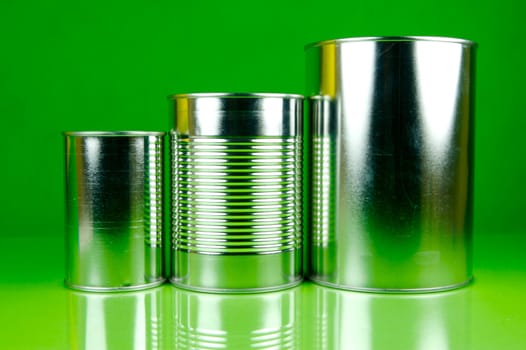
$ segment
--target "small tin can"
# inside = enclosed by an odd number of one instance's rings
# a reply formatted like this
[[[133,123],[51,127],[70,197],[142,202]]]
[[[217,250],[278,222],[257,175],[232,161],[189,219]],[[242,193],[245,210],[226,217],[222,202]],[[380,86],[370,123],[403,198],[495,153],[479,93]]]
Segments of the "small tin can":
[[[158,285],[163,282],[162,235],[162,201],[163,137],[164,133],[135,131],[127,132],[108,132],[86,131],[86,132],[65,132],[66,150],[66,284],[71,288],[90,291],[117,291],[142,289]]]
[[[352,290],[394,292],[419,292],[443,290],[463,286],[471,280],[473,151],[473,106],[474,44],[468,40],[434,37],[370,37],[324,41],[307,47],[308,93],[310,97],[312,164],[312,209],[310,243],[310,278],[321,284]]]
[[[174,95],[175,113],[175,128],[172,134],[172,237],[171,282],[181,287],[212,292],[251,292],[275,290],[296,285],[301,281],[302,203],[302,96],[281,94],[236,94],[205,93]]]

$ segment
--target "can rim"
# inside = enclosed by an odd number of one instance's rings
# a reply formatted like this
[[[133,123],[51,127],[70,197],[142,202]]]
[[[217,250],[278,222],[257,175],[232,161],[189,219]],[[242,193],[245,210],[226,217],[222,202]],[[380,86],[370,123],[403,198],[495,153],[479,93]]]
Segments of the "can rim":
[[[200,92],[198,93],[183,93],[173,94],[167,97],[174,100],[181,98],[193,99],[200,98],[252,98],[263,98],[304,99],[304,95],[289,93],[278,93],[260,92],[256,93],[238,92],[233,93],[227,92]]]
[[[305,50],[315,47],[321,46],[329,44],[337,44],[349,42],[418,42],[426,41],[431,42],[441,42],[454,43],[466,45],[471,46],[477,46],[476,42],[467,39],[450,37],[442,36],[366,36],[362,37],[352,37],[333,39],[319,41],[311,43],[305,45]]]
[[[139,131],[67,131],[63,132],[63,136],[89,136],[112,137],[132,137],[153,136],[162,136],[166,134],[165,132],[157,131],[144,131]]]

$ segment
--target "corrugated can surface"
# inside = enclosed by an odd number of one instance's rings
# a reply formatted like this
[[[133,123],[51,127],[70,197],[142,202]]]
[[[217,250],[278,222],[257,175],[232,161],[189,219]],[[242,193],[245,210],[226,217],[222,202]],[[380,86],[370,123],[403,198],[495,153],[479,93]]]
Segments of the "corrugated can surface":
[[[301,186],[302,168],[302,143],[300,127],[301,98],[278,95],[196,95],[176,95],[176,127],[172,134],[172,206],[173,282],[188,288],[221,291],[235,290],[252,291],[273,289],[296,283],[300,280],[302,228],[302,190]],[[185,112],[177,108],[186,103]],[[204,119],[209,122],[202,125]]]

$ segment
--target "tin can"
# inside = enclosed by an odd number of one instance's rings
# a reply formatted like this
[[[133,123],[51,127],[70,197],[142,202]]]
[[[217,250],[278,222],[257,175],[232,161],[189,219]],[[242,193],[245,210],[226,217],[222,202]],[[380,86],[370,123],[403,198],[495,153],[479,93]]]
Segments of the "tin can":
[[[108,132],[86,131],[86,132],[65,132],[66,150],[66,284],[71,288],[90,291],[114,291],[142,289],[158,285],[163,282],[162,235],[162,168],[163,132]]]
[[[302,203],[301,185],[302,125],[302,96],[281,94],[236,94],[204,93],[174,95],[175,125],[171,140],[172,150],[172,283],[185,288],[215,292],[251,292],[275,290],[292,286],[301,281]]]
[[[227,294],[198,293],[193,291],[176,288],[172,288],[173,292],[171,297],[173,314],[171,318],[165,319],[172,333],[167,337],[175,342],[171,348],[178,349],[288,349],[302,349],[300,303],[300,291],[299,287],[285,290],[267,293],[235,295]]]
[[[373,37],[343,39],[320,42],[306,47],[310,101],[312,162],[312,208],[310,244],[310,278],[318,283],[340,288],[365,291],[404,292],[426,292],[459,287],[469,282],[472,277],[471,259],[472,255],[473,104],[474,44],[468,40],[433,37]]]

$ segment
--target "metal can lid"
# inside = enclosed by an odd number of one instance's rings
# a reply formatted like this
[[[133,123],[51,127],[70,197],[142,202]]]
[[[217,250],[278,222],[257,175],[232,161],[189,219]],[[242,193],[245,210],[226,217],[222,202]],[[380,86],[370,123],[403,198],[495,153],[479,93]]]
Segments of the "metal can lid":
[[[156,131],[66,131],[62,133],[65,136],[69,136],[92,137],[134,137],[155,136],[163,136],[166,132]]]
[[[176,94],[170,97],[174,100],[174,129],[179,135],[226,137],[247,136],[251,137],[264,136],[294,136],[301,135],[303,96],[296,94],[270,93],[191,93],[189,94]]]
[[[303,96],[299,94],[285,93],[272,93],[268,92],[260,93],[241,93],[237,92],[233,93],[223,92],[203,92],[199,93],[186,93],[174,94],[169,97],[175,99],[183,99],[181,98],[190,99],[205,98],[209,97],[214,98],[241,99],[245,98],[246,99],[277,98],[290,99],[303,99]]]
[[[353,37],[334,39],[328,40],[324,40],[312,43],[305,45],[305,50],[315,47],[327,45],[332,44],[337,44],[357,42],[392,42],[390,43],[399,42],[421,42],[425,41],[432,42],[436,42],[455,43],[470,46],[476,46],[477,44],[473,41],[465,39],[459,38],[436,36],[372,36],[368,37]]]

